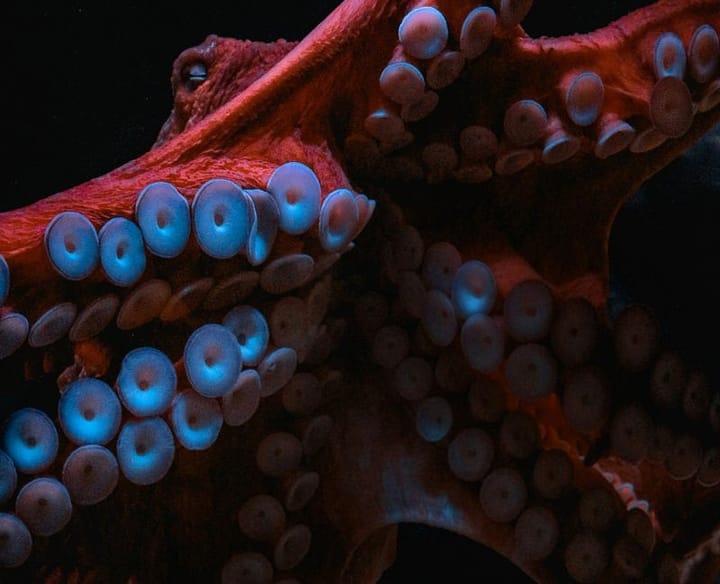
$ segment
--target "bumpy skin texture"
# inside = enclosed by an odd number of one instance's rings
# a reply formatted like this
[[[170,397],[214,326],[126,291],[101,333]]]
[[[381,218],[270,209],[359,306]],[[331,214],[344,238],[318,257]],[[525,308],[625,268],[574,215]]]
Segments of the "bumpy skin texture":
[[[602,161],[586,151],[557,166],[536,164],[512,176],[497,176],[478,186],[405,180],[376,160],[354,159],[346,146],[348,137],[363,132],[363,120],[381,97],[376,78],[395,50],[397,24],[412,6],[408,3],[347,1],[297,47],[285,42],[264,45],[212,37],[179,57],[173,72],[175,107],[153,150],[109,174],[22,209],[0,215],[0,251],[10,265],[14,285],[6,306],[27,307],[49,286],[86,302],[95,291],[58,281],[42,245],[42,231],[55,214],[69,209],[85,213],[97,227],[112,216],[132,217],[136,194],[152,180],[172,181],[189,200],[202,182],[222,175],[247,188],[264,188],[272,171],[287,160],[301,160],[316,171],[325,193],[349,186],[378,199],[377,218],[337,269],[335,316],[352,319],[352,299],[366,289],[380,289],[392,297],[396,283],[380,269],[383,244],[404,221],[416,227],[427,241],[451,239],[466,260],[479,258],[494,270],[501,302],[522,279],[541,278],[551,286],[557,302],[582,295],[603,315],[608,291],[607,236],[618,207],[642,182],[672,161],[718,121],[717,109],[697,114],[686,134],[642,155],[623,152]],[[322,476],[322,489],[300,518],[314,529],[312,552],[294,573],[303,581],[371,582],[393,561],[395,524],[407,520],[444,527],[486,544],[514,561],[539,582],[565,581],[567,575],[557,561],[543,564],[526,560],[514,548],[512,528],[489,521],[478,504],[477,488],[457,480],[446,467],[446,449],[423,442],[416,434],[411,408],[392,393],[387,373],[371,363],[368,339],[352,328],[343,338],[334,339],[341,349],[317,368],[342,371],[342,381],[327,384],[320,412],[332,416],[334,428],[326,448],[309,462]],[[226,557],[247,543],[233,531],[237,506],[250,495],[270,488],[255,468],[254,447],[265,434],[282,426],[278,403],[270,401],[241,433],[226,433],[209,452],[178,452],[175,469],[157,487],[141,488],[123,482],[114,496],[98,507],[76,512],[68,542],[50,541],[46,550],[37,545],[29,565],[7,576],[22,579],[30,571],[51,581],[74,569],[102,580],[115,570],[140,581],[159,581],[188,571],[198,576],[209,557],[216,573]],[[681,3],[661,2],[590,35],[557,40],[524,38],[521,28],[498,29],[490,51],[471,63],[464,83],[477,97],[479,111],[461,112],[464,91],[444,93],[437,111],[415,130],[415,145],[462,128],[473,115],[494,126],[516,99],[544,97],[549,104],[561,103],[555,89],[566,72],[589,69],[601,73],[606,85],[606,108],[624,119],[645,115],[654,80],[646,58],[659,31],[674,30],[686,40],[698,24],[720,25],[717,2],[698,1]],[[633,465],[610,459],[604,467],[634,484],[638,495],[658,510],[655,526],[678,562],[699,549],[716,525],[712,516],[699,527],[697,519],[718,500],[711,490],[670,480],[661,468],[645,463]],[[13,380],[61,373],[79,353],[85,366],[112,372],[134,341],[117,334],[93,346],[58,346],[42,352],[23,351],[2,364]],[[568,429],[553,401],[531,408],[539,421],[586,454],[590,444]],[[91,540],[101,528],[131,530],[132,535],[112,553]],[[198,323],[195,316],[180,331],[158,328],[140,333],[141,337],[166,336],[160,342],[171,355],[183,341],[173,339]],[[473,4],[464,1],[438,4],[455,30]],[[198,249],[189,249],[185,264],[162,267],[182,283],[184,271],[203,262]],[[184,69],[199,60],[208,68],[207,80],[194,88],[186,83]],[[605,482],[598,470],[576,464],[576,483],[584,487]],[[281,240],[279,255],[299,248],[297,241]],[[240,460],[236,469],[226,470],[223,460]],[[406,155],[419,158],[420,148],[410,145]],[[702,566],[710,579],[714,566]],[[460,424],[468,412],[456,411]],[[60,559],[71,548],[73,559]],[[136,525],[143,514],[153,518]]]

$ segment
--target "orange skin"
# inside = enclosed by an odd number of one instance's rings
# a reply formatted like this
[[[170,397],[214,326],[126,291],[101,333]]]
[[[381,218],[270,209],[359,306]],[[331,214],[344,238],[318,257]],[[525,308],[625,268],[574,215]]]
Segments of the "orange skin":
[[[104,280],[99,271],[82,283],[65,283],[51,267],[42,242],[44,227],[59,211],[81,211],[98,227],[113,216],[133,217],[135,197],[148,182],[171,181],[189,201],[198,187],[211,178],[226,177],[247,188],[264,188],[275,167],[292,159],[305,163],[317,172],[324,196],[338,188],[349,188],[378,200],[377,216],[346,260],[347,271],[373,270],[363,284],[392,286],[379,271],[383,230],[395,220],[390,205],[394,202],[428,242],[449,238],[466,259],[480,259],[491,267],[498,283],[498,306],[517,282],[539,277],[550,285],[558,302],[582,295],[604,316],[608,289],[607,237],[619,207],[640,185],[691,146],[720,119],[720,107],[696,115],[688,132],[645,154],[622,152],[602,161],[591,153],[598,125],[573,129],[582,141],[581,152],[555,167],[538,163],[512,176],[496,176],[480,185],[387,182],[374,163],[357,164],[345,147],[347,137],[363,133],[363,119],[382,98],[376,79],[396,48],[398,23],[414,5],[404,0],[347,0],[300,43],[255,44],[210,36],[203,44],[180,55],[173,70],[175,107],[153,150],[107,174],[18,210],[0,214],[0,252],[9,262],[13,286],[5,307],[31,313],[46,289],[53,298],[72,294],[81,303],[90,299]],[[370,363],[357,366],[355,351],[363,352],[367,339],[349,333],[341,354],[318,366],[318,371],[341,369],[344,381],[325,397],[321,410],[335,419],[328,447],[309,462],[322,476],[321,493],[300,518],[314,529],[311,553],[294,573],[304,582],[373,582],[393,560],[397,522],[418,522],[449,529],[487,545],[507,557],[540,583],[563,582],[567,576],[556,563],[528,562],[514,551],[512,527],[489,522],[477,503],[477,489],[455,479],[446,467],[444,450],[419,440],[408,407],[390,393],[386,373]],[[462,91],[448,92],[430,118],[414,127],[415,140],[403,153],[417,160],[424,144],[455,134],[473,120],[499,128],[506,108],[518,99],[537,98],[571,127],[563,102],[568,75],[581,70],[597,71],[605,83],[604,110],[625,119],[647,118],[654,80],[651,52],[658,34],[672,29],[687,45],[696,27],[706,22],[720,30],[720,2],[714,0],[664,1],[636,12],[603,29],[587,35],[557,39],[530,39],[520,27],[497,29],[490,50],[469,64]],[[36,550],[30,564],[9,576],[21,578],[33,569],[37,577],[60,582],[69,571],[81,579],[100,578],[123,566],[123,577],[156,582],[180,573],[201,574],[204,564],[216,571],[240,543],[235,535],[229,543],[205,532],[232,530],[237,504],[266,485],[254,466],[252,446],[276,426],[277,399],[272,401],[239,433],[225,433],[209,452],[178,452],[174,470],[157,487],[141,488],[122,482],[110,500],[93,509],[110,529],[130,530],[132,540],[146,541],[149,549],[141,552],[130,542],[118,545],[118,559],[75,553],[71,561],[60,561],[62,545],[51,542],[45,558]],[[56,377],[71,366],[98,376],[118,366],[128,339],[114,337],[33,353],[25,348],[7,362],[27,379],[43,374]],[[718,501],[713,491],[672,482],[650,464],[618,464],[612,469],[634,483],[641,496],[657,506],[674,503],[674,515],[690,520]],[[576,436],[564,421],[555,395],[530,407],[542,424],[554,427],[556,438],[573,444],[585,455],[589,442]],[[203,260],[197,245],[190,244],[181,260],[157,267],[157,272],[180,284]],[[683,543],[672,549],[678,561],[700,548],[711,528],[690,536],[691,526],[680,523],[666,533]],[[468,0],[441,0],[437,3],[456,38],[465,14],[476,5]],[[281,235],[272,257],[299,250],[318,255],[315,231],[301,239]],[[191,88],[186,84],[185,67],[199,59],[208,65],[208,81]],[[577,463],[576,485],[604,484],[599,472]],[[230,458],[240,462],[225,480],[204,480]],[[164,341],[183,375],[176,329],[171,329]],[[74,524],[71,545],[80,545],[90,532]],[[458,113],[462,93],[475,96],[471,112]],[[704,85],[689,84],[694,100],[700,99]],[[162,525],[163,514],[178,514],[175,525]],[[143,512],[158,521],[136,524]],[[197,326],[200,321],[193,315],[181,328]],[[182,555],[174,565],[168,554]],[[709,577],[717,566],[704,567]]]

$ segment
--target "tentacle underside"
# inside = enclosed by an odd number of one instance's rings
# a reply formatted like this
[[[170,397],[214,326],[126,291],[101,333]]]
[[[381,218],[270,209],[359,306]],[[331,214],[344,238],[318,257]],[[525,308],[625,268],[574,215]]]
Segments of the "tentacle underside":
[[[9,384],[0,439],[0,560],[3,581],[175,581],[270,582],[374,582],[393,561],[397,523],[414,522],[447,528],[493,548],[539,582],[709,582],[720,573],[717,486],[720,482],[720,395],[702,371],[689,370],[648,307],[630,304],[609,318],[607,238],[618,207],[645,181],[689,148],[720,119],[720,3],[716,0],[659,1],[593,33],[560,38],[529,38],[520,27],[533,2],[347,0],[300,43],[256,43],[213,37],[180,55],[172,71],[176,106],[150,152],[105,175],[21,209],[0,214],[0,370]],[[128,534],[109,550],[103,532]]]

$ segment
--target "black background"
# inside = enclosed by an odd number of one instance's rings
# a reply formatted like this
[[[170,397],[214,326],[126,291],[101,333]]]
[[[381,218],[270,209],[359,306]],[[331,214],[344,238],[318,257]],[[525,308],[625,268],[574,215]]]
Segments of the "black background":
[[[300,39],[325,17],[338,2],[319,1],[249,2],[242,1],[162,7],[148,3],[115,3],[112,8],[102,2],[63,2],[46,8],[33,2],[10,2],[3,6],[1,33],[5,49],[0,71],[3,168],[0,177],[0,211],[17,207],[102,174],[148,150],[173,105],[169,79],[173,60],[183,49],[198,44],[210,33],[253,40]],[[706,314],[719,289],[713,287],[717,274],[708,265],[718,243],[712,221],[718,210],[710,192],[657,195],[664,204],[647,212],[646,201],[640,201],[620,217],[618,234],[613,239],[613,267],[623,279],[622,294],[652,303],[669,312],[668,329],[678,328],[696,343],[687,349],[693,355],[717,352],[704,345],[699,347],[698,322],[717,330],[718,317]],[[518,572],[478,545],[443,531],[417,527],[402,528],[397,566],[381,580],[385,584],[404,582],[526,582]],[[558,0],[538,0],[526,24],[531,35],[552,35],[589,31],[645,2],[594,2]],[[704,291],[694,290],[692,282],[703,282]],[[672,183],[682,188],[681,179]]]

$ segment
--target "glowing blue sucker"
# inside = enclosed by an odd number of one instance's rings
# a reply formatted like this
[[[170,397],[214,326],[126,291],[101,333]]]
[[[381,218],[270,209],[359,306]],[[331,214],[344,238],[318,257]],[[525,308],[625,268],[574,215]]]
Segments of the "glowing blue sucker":
[[[246,254],[250,265],[258,265],[263,263],[269,256],[276,237],[279,224],[279,209],[275,199],[267,192],[260,189],[251,189],[246,192],[251,200],[255,215],[255,219],[252,224],[246,248]]]
[[[123,360],[116,384],[120,398],[127,409],[135,416],[154,416],[163,414],[169,407],[176,393],[177,377],[173,364],[166,354],[159,350],[151,347],[140,347],[129,352]]]
[[[201,185],[194,198],[192,204],[192,218],[195,235],[202,250],[212,258],[226,259],[237,255],[247,243],[251,228],[253,215],[252,202],[240,186],[228,179],[213,179]]]
[[[130,220],[120,217],[115,217],[108,221],[100,230],[98,235],[99,239],[101,264],[106,275],[112,284],[123,287],[129,287],[136,283],[144,272],[146,265],[146,259],[142,234],[137,225]]]
[[[207,324],[200,327],[193,332],[186,343],[184,354],[185,370],[190,383],[197,392],[206,397],[220,397],[232,389],[241,371],[243,362],[240,348],[234,334],[227,327],[217,324]]]
[[[5,423],[2,440],[2,446],[4,450],[13,460],[18,471],[25,474],[35,474],[41,472],[50,466],[55,459],[58,449],[58,434],[55,426],[51,419],[42,411],[32,408],[23,408],[13,413]]]
[[[87,377],[78,379],[70,384],[60,398],[58,405],[58,415],[61,427],[70,441],[78,445],[89,444],[105,444],[114,438],[120,425],[122,413],[119,399],[111,387],[101,380]]]
[[[463,263],[455,274],[452,286],[452,297],[453,303],[460,317],[465,319],[474,314],[480,313],[487,314],[493,307],[496,296],[496,283],[490,268],[482,262],[474,260]]]
[[[269,339],[269,329],[266,319],[260,311],[250,306],[242,305],[232,309],[226,314],[222,324],[230,330],[237,339],[242,357],[243,364],[253,366],[258,364],[266,351]]]
[[[125,422],[118,437],[116,448],[118,462],[122,473],[130,482],[140,485],[149,485],[158,482],[167,474],[174,460],[175,448],[172,432],[165,421],[158,416]]]
[[[97,265],[99,258],[99,249],[98,236],[92,223],[81,213],[70,211],[57,214],[46,228],[44,236],[44,243],[48,257],[54,269],[65,278],[71,280],[80,280],[89,276]]]
[[[184,250],[190,235],[191,226],[189,206],[185,197],[180,194],[174,186],[166,182],[155,182],[148,185],[137,197],[135,208],[136,220],[142,232],[143,238],[147,247],[154,255],[165,258],[176,257]]]
[[[343,250],[350,243],[358,228],[359,220],[359,211],[353,193],[346,189],[338,189],[329,194],[322,203],[319,221],[319,237],[322,247],[329,252],[335,252]]]
[[[170,417],[172,428],[179,443],[184,447],[190,450],[204,450],[208,448],[216,441],[223,423],[223,413],[217,400],[199,395],[194,390],[185,390],[179,394],[173,402]]]
[[[302,234],[312,227],[318,216],[320,211],[321,185],[313,170],[300,162],[288,162],[278,167],[269,178],[267,185],[267,189],[275,199],[279,210],[279,221],[280,229],[287,233],[294,235]]]

